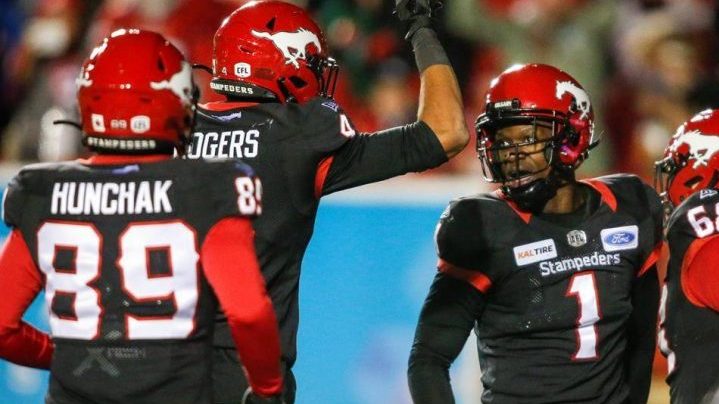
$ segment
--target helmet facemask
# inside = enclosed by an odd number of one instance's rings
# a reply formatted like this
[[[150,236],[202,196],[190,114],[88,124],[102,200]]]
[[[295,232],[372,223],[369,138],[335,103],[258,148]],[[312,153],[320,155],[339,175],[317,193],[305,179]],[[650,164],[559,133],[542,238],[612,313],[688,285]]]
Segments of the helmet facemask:
[[[477,152],[481,163],[484,180],[494,183],[501,183],[502,192],[523,210],[537,212],[541,211],[549,200],[555,196],[558,188],[574,181],[574,168],[580,164],[568,165],[562,162],[561,155],[567,149],[562,147],[577,137],[568,121],[553,111],[546,111],[513,109],[515,110],[500,112],[492,111],[493,117],[485,113],[477,121]],[[531,125],[531,134],[526,140],[516,143],[506,140],[498,140],[496,134],[500,129],[518,125]],[[528,167],[522,164],[524,160],[541,153],[544,157],[545,164],[537,167]],[[547,128],[552,135],[543,139],[538,136],[539,128]],[[542,177],[536,176],[546,171],[549,173]]]
[[[654,188],[658,193],[662,200],[663,208],[666,216],[670,215],[674,208],[673,204],[669,198],[668,191],[669,186],[677,170],[677,165],[671,157],[665,157],[665,158],[654,163],[654,167],[655,171],[654,176]]]
[[[315,72],[319,86],[319,95],[323,97],[332,98],[334,97],[339,70],[339,66],[335,59],[330,57],[325,58],[314,55],[308,55],[307,62],[312,70]]]

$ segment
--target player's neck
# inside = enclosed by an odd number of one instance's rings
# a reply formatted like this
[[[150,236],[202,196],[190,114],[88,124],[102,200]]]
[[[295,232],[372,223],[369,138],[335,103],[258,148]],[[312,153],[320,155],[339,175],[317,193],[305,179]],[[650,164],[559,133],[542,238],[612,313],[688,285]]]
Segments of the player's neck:
[[[547,202],[543,210],[543,213],[552,214],[562,214],[571,213],[577,210],[586,201],[586,195],[576,183],[571,183],[557,189],[556,195]]]
[[[84,164],[99,165],[132,164],[133,163],[145,163],[161,161],[172,158],[172,156],[167,154],[132,155],[97,154],[85,159],[79,161]]]

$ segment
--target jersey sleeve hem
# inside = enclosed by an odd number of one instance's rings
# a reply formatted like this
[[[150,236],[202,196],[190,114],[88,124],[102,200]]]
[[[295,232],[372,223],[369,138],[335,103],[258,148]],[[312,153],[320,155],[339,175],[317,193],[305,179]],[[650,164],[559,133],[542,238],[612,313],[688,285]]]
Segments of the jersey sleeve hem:
[[[490,289],[492,282],[490,278],[481,272],[460,267],[446,261],[440,258],[437,263],[437,267],[439,271],[448,275],[454,278],[468,282],[476,289],[482,293],[486,293]]]

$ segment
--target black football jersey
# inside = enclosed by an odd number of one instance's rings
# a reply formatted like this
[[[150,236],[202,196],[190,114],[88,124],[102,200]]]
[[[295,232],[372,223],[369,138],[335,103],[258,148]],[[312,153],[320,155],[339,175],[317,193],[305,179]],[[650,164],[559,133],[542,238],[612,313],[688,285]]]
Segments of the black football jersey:
[[[669,219],[667,233],[670,255],[664,288],[662,292],[661,325],[659,336],[660,349],[668,360],[668,374],[667,381],[670,386],[671,403],[713,404],[719,401],[719,313],[709,308],[694,305],[687,297],[683,288],[683,272],[687,263],[693,260],[696,254],[691,253],[701,242],[718,235],[719,231],[717,220],[719,216],[719,191],[707,189],[695,193],[676,208]],[[691,265],[706,265],[716,269],[718,262],[695,263]],[[716,283],[716,279],[707,279],[706,282]]]
[[[498,194],[486,194],[454,200],[443,214],[436,234],[441,271],[469,282],[484,296],[484,306],[475,323],[484,390],[482,398],[483,403],[535,403],[546,402],[623,403],[629,396],[624,359],[626,343],[625,325],[632,311],[631,294],[633,281],[649,266],[651,253],[661,241],[662,212],[660,200],[654,191],[634,176],[616,175],[586,181],[602,195],[602,202],[586,221],[574,226],[566,227],[520,211]]]
[[[262,181],[263,191],[263,214],[254,221],[256,250],[263,274],[279,320],[283,359],[291,368],[296,356],[296,338],[299,318],[298,307],[298,287],[301,262],[312,234],[320,196],[414,171],[420,171],[437,166],[447,160],[444,150],[432,131],[421,121],[419,135],[406,133],[402,127],[370,135],[358,133],[339,105],[329,99],[318,97],[302,104],[285,104],[269,103],[221,110],[199,107],[192,140],[186,158],[238,158],[252,166]],[[218,327],[215,342],[219,347],[233,347],[227,327]]]
[[[92,401],[110,403],[204,403],[212,399],[209,386],[211,337],[217,302],[201,271],[200,249],[210,228],[224,217],[255,215],[260,208],[256,192],[260,185],[248,166],[238,161],[215,162],[169,160],[155,163],[112,165],[88,165],[77,162],[32,165],[25,168],[10,182],[5,196],[3,218],[8,225],[20,230],[34,261],[45,279],[45,297],[49,310],[49,321],[55,348],[52,364],[49,397],[56,403]]]

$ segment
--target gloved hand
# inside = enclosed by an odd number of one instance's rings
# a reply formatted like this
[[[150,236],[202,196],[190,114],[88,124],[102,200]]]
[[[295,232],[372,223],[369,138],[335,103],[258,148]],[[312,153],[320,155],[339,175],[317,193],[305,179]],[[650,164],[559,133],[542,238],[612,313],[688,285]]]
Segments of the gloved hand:
[[[269,397],[265,397],[257,395],[252,391],[251,387],[248,387],[243,396],[242,400],[242,404],[285,404],[281,394]]]
[[[408,30],[405,39],[410,40],[416,31],[422,28],[432,28],[431,19],[442,6],[442,0],[396,0],[395,13],[399,20],[408,24]]]

